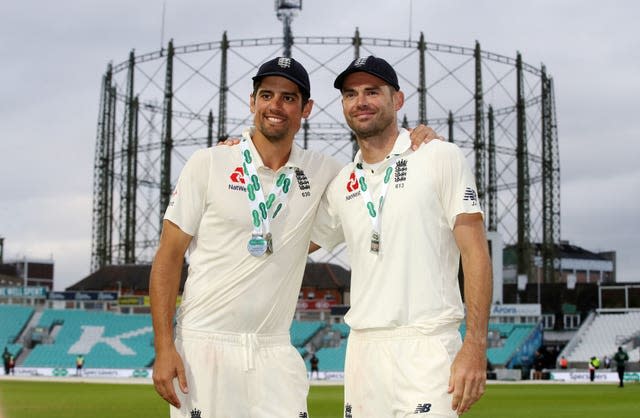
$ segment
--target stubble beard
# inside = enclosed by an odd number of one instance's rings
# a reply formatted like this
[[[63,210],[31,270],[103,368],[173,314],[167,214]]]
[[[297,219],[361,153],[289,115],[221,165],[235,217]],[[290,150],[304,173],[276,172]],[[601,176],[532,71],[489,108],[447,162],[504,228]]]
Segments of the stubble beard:
[[[281,142],[287,138],[289,130],[288,127],[275,128],[267,126],[264,122],[260,123],[256,123],[256,128],[269,142],[273,143],[277,143]]]
[[[392,122],[393,121],[380,120],[372,121],[371,123],[361,124],[355,121],[351,120],[347,122],[349,126],[355,134],[358,139],[365,140],[381,136],[387,129]]]

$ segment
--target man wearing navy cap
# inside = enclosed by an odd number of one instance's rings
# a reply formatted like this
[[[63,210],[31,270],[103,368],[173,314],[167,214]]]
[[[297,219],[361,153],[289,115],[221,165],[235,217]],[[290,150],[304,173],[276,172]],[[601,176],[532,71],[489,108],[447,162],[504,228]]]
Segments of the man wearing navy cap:
[[[492,287],[490,263],[482,216],[473,175],[461,149],[449,142],[433,141],[413,151],[407,130],[398,128],[397,112],[405,102],[393,67],[381,58],[370,56],[354,60],[335,80],[334,87],[341,91],[344,117],[355,135],[360,149],[353,162],[343,169],[328,187],[319,209],[311,240],[328,249],[343,241],[347,244],[351,266],[351,307],[344,320],[351,327],[345,365],[345,417],[392,417],[424,414],[428,417],[455,417],[467,411],[482,395],[486,381],[486,340]],[[464,272],[465,308],[462,303],[457,276],[460,258]],[[458,330],[466,308],[466,334],[463,344]]]
[[[290,342],[289,330],[295,310],[308,250],[310,230],[321,197],[328,183],[338,171],[340,164],[320,153],[304,150],[294,144],[294,136],[312,110],[309,77],[302,65],[292,58],[279,57],[262,64],[254,78],[254,89],[250,96],[250,108],[254,116],[254,126],[245,130],[240,146],[207,148],[196,151],[183,168],[165,214],[161,238],[151,273],[150,291],[156,353],[153,377],[156,390],[170,405],[171,418],[254,417],[307,417],[308,380],[304,361]],[[175,341],[173,330],[174,313],[184,255],[189,248],[189,271],[180,308],[176,314]]]
[[[160,241],[151,271],[150,292],[156,354],[153,376],[156,391],[171,404],[171,418],[214,417],[251,418],[307,417],[308,385],[306,367],[297,350],[291,345],[289,331],[294,314],[309,247],[311,227],[323,193],[342,165],[318,152],[304,150],[294,144],[294,136],[312,109],[309,76],[303,66],[293,58],[279,57],[262,64],[253,80],[250,108],[254,115],[253,126],[244,130],[240,146],[207,148],[196,151],[183,168],[165,214]],[[179,310],[175,314],[175,304],[186,249],[189,253],[189,272]]]

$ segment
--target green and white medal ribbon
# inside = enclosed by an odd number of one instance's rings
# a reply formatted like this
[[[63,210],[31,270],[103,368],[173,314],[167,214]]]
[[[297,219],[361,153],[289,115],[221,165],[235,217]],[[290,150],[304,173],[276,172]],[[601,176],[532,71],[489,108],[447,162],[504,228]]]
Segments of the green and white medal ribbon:
[[[398,155],[394,155],[385,171],[383,184],[381,189],[377,207],[374,203],[365,178],[361,162],[356,164],[354,170],[358,180],[360,189],[372,226],[372,232],[370,246],[370,252],[377,254],[380,252],[381,233],[380,223],[385,197],[396,166]]]
[[[251,212],[253,225],[252,236],[248,243],[247,249],[251,255],[257,257],[273,252],[273,246],[270,223],[279,214],[286,204],[286,199],[292,185],[292,179],[295,172],[292,167],[285,167],[278,177],[272,190],[268,195],[266,199],[254,163],[254,158],[248,144],[251,139],[251,129],[247,128],[243,132],[240,144],[243,160],[243,171],[248,200]]]

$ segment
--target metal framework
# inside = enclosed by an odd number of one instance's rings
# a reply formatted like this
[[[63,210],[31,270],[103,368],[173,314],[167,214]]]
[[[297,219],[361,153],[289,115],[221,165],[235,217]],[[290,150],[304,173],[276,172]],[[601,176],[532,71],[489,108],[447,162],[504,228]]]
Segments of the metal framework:
[[[518,251],[518,273],[533,276],[532,241],[541,243],[545,282],[555,281],[554,270],[559,264],[553,247],[560,242],[560,197],[558,139],[553,84],[544,67],[538,68],[524,62],[519,52],[514,58],[482,50],[478,41],[473,48],[427,42],[422,33],[418,41],[362,37],[357,28],[353,37],[281,37],[232,40],[224,32],[220,41],[176,46],[172,40],[162,50],[136,55],[133,50],[126,61],[108,67],[102,81],[95,152],[91,271],[110,264],[150,263],[159,237],[162,217],[181,167],[194,150],[230,136],[239,136],[243,127],[253,121],[248,106],[252,76],[263,61],[288,52],[305,65],[312,79],[313,112],[296,137],[301,146],[326,152],[346,162],[352,157],[357,144],[342,117],[338,92],[330,87],[336,75],[355,57],[375,55],[384,57],[397,69],[406,104],[401,111],[403,124],[427,123],[464,149],[475,172],[479,196],[485,210],[488,229],[500,232],[506,244],[516,244]]]

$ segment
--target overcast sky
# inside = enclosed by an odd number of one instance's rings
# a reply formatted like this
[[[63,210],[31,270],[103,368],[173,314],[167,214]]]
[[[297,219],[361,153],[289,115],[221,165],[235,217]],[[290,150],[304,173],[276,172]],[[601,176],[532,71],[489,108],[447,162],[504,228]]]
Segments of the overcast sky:
[[[275,17],[273,0],[168,0],[162,38],[162,0],[22,0],[2,3],[0,14],[0,234],[5,240],[5,261],[23,257],[55,260],[55,288],[60,291],[90,273],[93,160],[101,78],[109,61],[123,62],[132,48],[141,54],[159,49],[161,39],[173,38],[178,45],[219,40],[225,29],[231,39],[281,36],[282,25]],[[472,47],[477,39],[485,50],[513,57],[520,50],[525,62],[538,66],[544,62],[555,83],[561,169],[561,208],[562,238],[592,251],[616,250],[618,255],[618,280],[640,281],[640,85],[640,2],[633,0],[529,1],[438,0],[352,0],[304,0],[302,13],[292,23],[296,36],[352,36],[357,26],[363,36],[399,39],[417,38],[422,31],[430,42]]]

